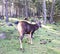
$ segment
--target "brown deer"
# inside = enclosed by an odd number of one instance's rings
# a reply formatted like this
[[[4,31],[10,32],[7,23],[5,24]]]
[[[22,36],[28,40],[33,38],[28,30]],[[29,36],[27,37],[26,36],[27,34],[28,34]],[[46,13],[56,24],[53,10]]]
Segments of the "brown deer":
[[[30,34],[29,38],[30,40],[31,45],[32,44],[32,40],[33,34],[40,26],[41,28],[41,22],[38,22],[34,24],[30,23],[26,21],[20,21],[17,26],[18,31],[20,35],[19,37],[20,43],[20,48],[23,49],[22,44],[22,39],[23,41],[24,34]]]

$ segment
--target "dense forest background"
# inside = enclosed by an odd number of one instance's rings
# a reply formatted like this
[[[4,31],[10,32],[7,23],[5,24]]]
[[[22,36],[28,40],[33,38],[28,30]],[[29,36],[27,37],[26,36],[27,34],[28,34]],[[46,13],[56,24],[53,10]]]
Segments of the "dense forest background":
[[[32,18],[30,17],[37,18],[43,18],[44,25],[45,24],[46,24],[48,20],[50,22],[48,23],[53,23],[55,21],[59,21],[60,17],[60,6],[59,8],[60,4],[60,0],[0,0],[0,16],[1,14],[0,18],[2,16],[6,17],[6,22],[8,22],[10,17],[13,18],[26,18],[24,17],[28,18]]]

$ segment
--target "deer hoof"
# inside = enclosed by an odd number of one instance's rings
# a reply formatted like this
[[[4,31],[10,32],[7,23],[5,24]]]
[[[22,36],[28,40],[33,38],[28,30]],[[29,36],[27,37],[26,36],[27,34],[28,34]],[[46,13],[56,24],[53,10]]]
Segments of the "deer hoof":
[[[20,48],[20,49],[23,53],[25,51],[24,48]]]
[[[20,48],[20,50],[23,50],[23,48]]]

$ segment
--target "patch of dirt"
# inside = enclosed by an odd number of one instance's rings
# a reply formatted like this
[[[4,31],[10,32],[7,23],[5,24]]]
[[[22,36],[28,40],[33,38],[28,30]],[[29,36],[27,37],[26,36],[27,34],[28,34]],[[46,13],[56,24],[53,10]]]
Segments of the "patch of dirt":
[[[40,39],[40,44],[46,44],[51,42],[53,40],[48,39],[46,40],[42,39],[41,41]]]

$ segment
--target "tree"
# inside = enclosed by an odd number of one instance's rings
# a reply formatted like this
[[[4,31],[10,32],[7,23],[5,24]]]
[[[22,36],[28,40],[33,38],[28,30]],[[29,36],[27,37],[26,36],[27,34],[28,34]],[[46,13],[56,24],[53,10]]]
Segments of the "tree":
[[[43,0],[43,17],[44,23],[45,25],[47,21],[46,16],[46,0]]]
[[[25,13],[27,19],[28,17],[28,2],[29,1],[25,0]]]
[[[37,11],[36,9],[37,13],[37,17],[39,18],[41,11],[42,6],[41,8],[42,4],[41,6],[40,2],[36,2],[36,4],[35,4]]]
[[[52,0],[52,4],[50,16],[50,23],[53,23],[53,19],[54,13],[55,1],[56,0]]]
[[[7,23],[9,21],[8,17],[9,19],[8,14],[8,0],[5,0],[5,11],[6,21]]]

